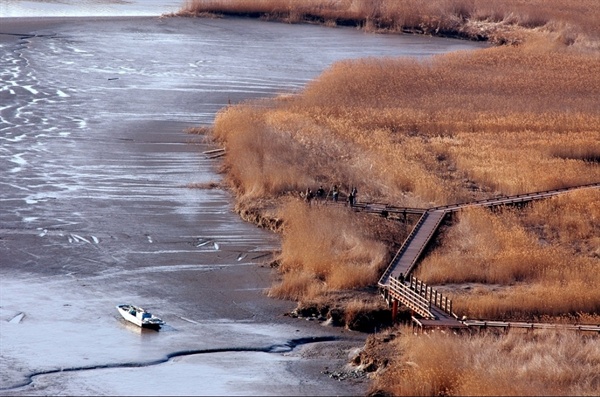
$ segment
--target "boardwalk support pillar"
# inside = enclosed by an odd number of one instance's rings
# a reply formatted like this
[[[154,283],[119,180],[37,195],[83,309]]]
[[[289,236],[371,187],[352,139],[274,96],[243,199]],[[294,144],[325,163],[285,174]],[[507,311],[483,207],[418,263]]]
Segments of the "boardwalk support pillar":
[[[392,299],[392,323],[395,323],[397,319],[398,313],[398,300],[394,299]]]

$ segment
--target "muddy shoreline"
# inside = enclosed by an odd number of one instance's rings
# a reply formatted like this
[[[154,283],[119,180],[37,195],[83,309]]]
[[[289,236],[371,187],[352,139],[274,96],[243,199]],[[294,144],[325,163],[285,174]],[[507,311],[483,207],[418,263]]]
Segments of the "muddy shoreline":
[[[215,11],[203,13],[199,17],[212,18],[245,18],[293,24],[313,24],[323,26],[348,27],[364,30],[370,33],[383,34],[399,34],[420,35],[444,38],[490,43],[496,45],[513,45],[522,43],[526,29],[501,22],[480,21],[465,19],[455,23],[453,27],[440,27],[433,24],[422,23],[418,26],[397,28],[391,21],[385,20],[377,21],[340,18],[328,19],[320,15],[304,14],[298,19],[285,13],[253,12],[241,12],[222,10],[215,9]],[[184,10],[169,16],[174,17],[196,17],[195,13]]]

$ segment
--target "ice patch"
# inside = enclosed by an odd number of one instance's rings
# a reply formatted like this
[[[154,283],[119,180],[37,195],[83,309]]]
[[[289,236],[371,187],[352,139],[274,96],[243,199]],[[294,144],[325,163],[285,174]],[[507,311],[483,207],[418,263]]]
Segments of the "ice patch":
[[[25,313],[22,312],[18,314],[10,320],[8,322],[12,324],[16,324],[20,323],[25,316]]]
[[[199,323],[193,320],[180,316],[178,317],[181,318],[183,320],[193,324],[199,324]]]
[[[22,166],[23,165],[27,164],[27,161],[22,158],[26,153],[18,153],[20,154],[15,154],[10,161],[17,164]]]
[[[28,86],[23,86],[21,87],[35,95],[37,95],[39,92],[30,85],[26,85]]]
[[[57,95],[58,93],[59,97],[67,98],[71,96],[67,94],[60,90],[57,90]]]
[[[82,237],[82,236],[74,234],[69,235],[77,242],[81,241],[85,242],[89,244],[91,244],[90,241],[85,238]]]

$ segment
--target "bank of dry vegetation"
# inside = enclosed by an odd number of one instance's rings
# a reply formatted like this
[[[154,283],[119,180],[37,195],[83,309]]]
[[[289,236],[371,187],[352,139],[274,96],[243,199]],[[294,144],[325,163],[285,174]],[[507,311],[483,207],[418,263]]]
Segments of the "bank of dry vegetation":
[[[401,334],[398,329],[372,337],[362,354],[363,363],[380,368],[371,387],[371,394],[381,394],[420,396],[450,395],[467,396],[471,395],[546,396],[573,396],[598,395],[600,388],[598,377],[600,370],[600,345],[596,337],[585,337],[566,331],[537,331],[533,333],[514,331],[508,334],[460,335],[433,333],[426,335],[412,335],[408,329]],[[387,366],[383,367],[382,363],[387,361]]]
[[[282,251],[276,262],[281,277],[269,292],[273,296],[301,301],[301,306],[335,307],[331,301],[353,290],[369,291],[412,226],[410,217],[407,223],[354,213],[346,207],[304,202],[298,194],[308,188],[340,186],[343,194],[357,185],[359,201],[375,201],[410,207],[425,207],[600,182],[600,53],[598,45],[600,4],[594,1],[437,1],[305,1],[190,2],[186,13],[194,14],[206,11],[335,24],[355,24],[372,30],[413,31],[487,39],[520,44],[437,56],[425,60],[384,58],[343,61],[333,65],[298,94],[249,102],[225,108],[215,119],[214,138],[228,149],[223,165],[229,183],[236,193],[238,210],[283,232]],[[476,209],[460,212],[443,229],[436,245],[418,267],[418,277],[453,297],[455,312],[472,318],[599,323],[600,306],[600,190],[591,188],[516,208],[493,211]],[[451,336],[412,336],[404,334],[386,345],[374,389],[390,394],[596,394],[600,391],[598,339],[559,334],[455,337]],[[381,308],[374,301],[345,299],[347,312],[354,316]],[[567,357],[562,345],[586,354]],[[518,361],[517,370],[506,364]]]
[[[500,1],[474,0],[301,0],[188,0],[178,15],[189,16],[216,16],[225,15],[248,16],[291,23],[319,23],[331,26],[356,26],[370,32],[405,32],[462,37],[477,40],[487,40],[497,43],[520,43],[533,32],[553,33],[562,43],[598,47],[597,40],[600,36],[600,27],[597,21],[600,14],[600,3],[594,0],[567,1],[563,0],[504,0]]]
[[[344,191],[359,185],[359,200],[386,202],[401,206],[423,207],[600,182],[600,80],[600,62],[597,54],[583,54],[560,47],[548,48],[537,42],[515,47],[502,47],[440,56],[424,61],[404,59],[373,59],[338,62],[298,95],[228,107],[215,120],[215,137],[227,147],[226,170],[243,203],[250,205],[255,199],[291,197],[309,187],[340,185]],[[576,288],[579,281],[594,281],[585,275],[598,266],[598,225],[598,191],[586,191],[532,205],[530,224],[522,224],[524,211],[495,214],[482,210],[462,214],[457,228],[451,228],[444,245],[420,267],[421,276],[430,283],[470,282],[514,284],[516,292],[523,285],[567,285],[589,303],[571,299],[568,312],[595,312],[597,299],[586,295],[591,289]],[[311,299],[316,292],[358,286],[353,280],[343,284],[324,276],[332,273],[314,270],[320,267],[359,265],[368,284],[373,282],[388,258],[371,238],[373,225],[358,228],[359,216],[331,206],[286,205],[279,216],[290,218],[290,229],[285,232],[281,268],[286,275],[298,276],[300,264],[306,273],[295,279],[294,291],[306,291]],[[487,318],[506,318],[529,310],[506,309],[491,305],[478,309],[459,303],[466,313]],[[555,217],[558,223],[552,234],[539,235],[547,219]],[[560,306],[547,303],[534,314],[561,314]],[[308,244],[297,236],[330,236],[334,241],[317,238],[321,245]],[[271,292],[277,296],[300,298],[297,294],[284,293],[279,286]],[[341,272],[351,280],[355,268]],[[358,259],[348,259],[342,252],[352,253]]]

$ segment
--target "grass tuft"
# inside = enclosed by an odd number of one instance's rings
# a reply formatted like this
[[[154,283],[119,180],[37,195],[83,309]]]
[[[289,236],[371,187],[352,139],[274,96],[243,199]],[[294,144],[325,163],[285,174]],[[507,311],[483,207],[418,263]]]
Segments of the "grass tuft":
[[[312,299],[318,291],[332,291],[361,288],[375,283],[387,257],[387,250],[384,244],[379,242],[363,231],[354,217],[346,210],[331,206],[308,205],[298,200],[289,200],[282,210],[285,219],[285,223],[279,269],[282,274],[282,281],[271,289],[269,295],[282,298]],[[304,297],[299,293],[303,291],[308,294]]]

